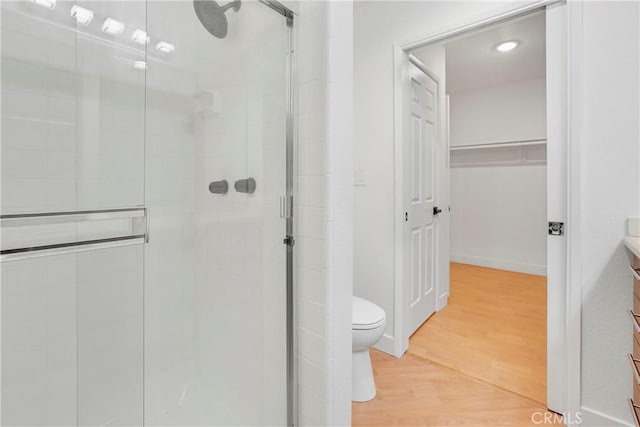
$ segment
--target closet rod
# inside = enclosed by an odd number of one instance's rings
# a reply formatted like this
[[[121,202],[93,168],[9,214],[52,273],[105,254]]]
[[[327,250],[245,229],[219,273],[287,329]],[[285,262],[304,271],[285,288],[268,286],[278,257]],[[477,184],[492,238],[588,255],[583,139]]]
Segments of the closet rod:
[[[493,143],[472,144],[468,145],[452,146],[450,148],[451,151],[464,150],[486,148],[516,147],[523,146],[541,145],[546,143],[546,139],[538,139],[534,140],[529,140],[509,141]]]

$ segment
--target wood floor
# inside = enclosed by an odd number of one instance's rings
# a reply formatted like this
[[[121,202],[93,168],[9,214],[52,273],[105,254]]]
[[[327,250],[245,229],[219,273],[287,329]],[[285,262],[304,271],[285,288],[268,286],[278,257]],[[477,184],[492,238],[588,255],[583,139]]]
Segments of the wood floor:
[[[492,269],[462,264],[451,263],[451,293],[448,306],[434,315],[411,337],[409,353],[521,395],[541,404],[546,404],[546,277]]]
[[[371,351],[378,396],[372,401],[352,404],[353,426],[441,426],[460,425],[483,426],[513,426],[538,425],[543,416],[554,417],[545,410],[546,368],[546,279],[542,277],[451,263],[451,294],[448,307],[430,318],[411,338],[408,354],[399,360],[376,350]],[[552,418],[555,424],[562,425],[561,419]]]
[[[408,354],[400,359],[385,354],[376,350],[371,351],[377,388],[377,396],[373,401],[352,404],[352,426],[450,426],[455,425],[478,426],[533,426],[546,415],[552,417],[543,407],[519,396],[474,379],[467,377]]]

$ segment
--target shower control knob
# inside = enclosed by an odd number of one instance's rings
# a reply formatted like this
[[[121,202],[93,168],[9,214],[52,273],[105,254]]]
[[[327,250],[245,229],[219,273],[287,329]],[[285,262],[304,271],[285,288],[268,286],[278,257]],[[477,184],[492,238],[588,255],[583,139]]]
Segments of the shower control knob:
[[[254,178],[250,177],[251,178],[237,180],[234,184],[235,190],[240,193],[253,194],[256,189],[256,182]]]
[[[214,194],[227,194],[229,187],[228,183],[225,179],[220,181],[215,181],[210,183],[209,186],[209,191]]]

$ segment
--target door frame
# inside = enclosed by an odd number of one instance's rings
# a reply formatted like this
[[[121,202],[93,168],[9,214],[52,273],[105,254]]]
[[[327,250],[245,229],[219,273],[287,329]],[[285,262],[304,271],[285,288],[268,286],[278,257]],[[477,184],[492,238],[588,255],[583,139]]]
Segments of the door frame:
[[[399,358],[408,350],[408,336],[404,336],[405,319],[403,269],[403,155],[404,136],[403,129],[405,95],[404,87],[410,50],[439,43],[493,25],[544,10],[551,10],[552,6],[561,7],[565,15],[554,21],[554,29],[546,29],[547,38],[564,47],[564,71],[555,83],[557,89],[564,94],[548,101],[556,102],[556,108],[564,109],[567,115],[558,120],[557,126],[564,130],[560,151],[565,152],[565,158],[561,159],[563,172],[558,187],[564,187],[564,194],[555,194],[554,198],[565,215],[565,225],[566,235],[562,258],[548,258],[548,263],[565,282],[564,288],[548,294],[551,301],[547,315],[547,337],[554,336],[555,340],[547,344],[547,372],[555,372],[556,376],[547,376],[547,406],[554,411],[573,417],[580,410],[581,344],[581,262],[579,229],[580,219],[580,156],[578,143],[581,122],[580,95],[582,73],[580,69],[581,63],[582,6],[576,2],[566,2],[562,0],[537,0],[519,7],[507,6],[485,19],[463,23],[444,31],[416,37],[405,42],[393,44],[394,94],[394,182],[394,322],[390,353]],[[448,284],[436,275],[437,298]],[[571,232],[574,223],[577,233]],[[446,168],[448,174],[449,164],[447,159]],[[445,142],[448,149],[448,137]]]
[[[295,183],[295,140],[295,102],[297,94],[296,87],[295,63],[296,59],[295,54],[294,24],[295,14],[289,7],[277,0],[261,0],[260,2],[285,18],[285,22],[287,29],[287,49],[285,69],[286,90],[285,145],[285,195],[281,200],[281,215],[285,220],[285,234],[283,241],[286,253],[285,268],[286,273],[285,294],[286,303],[285,307],[286,327],[286,362],[285,366],[286,384],[286,427],[292,427],[298,425],[299,403],[297,393],[297,359],[295,353],[295,349],[297,345],[296,322],[296,314],[294,272],[294,247],[295,243],[294,232],[294,196],[296,192]]]

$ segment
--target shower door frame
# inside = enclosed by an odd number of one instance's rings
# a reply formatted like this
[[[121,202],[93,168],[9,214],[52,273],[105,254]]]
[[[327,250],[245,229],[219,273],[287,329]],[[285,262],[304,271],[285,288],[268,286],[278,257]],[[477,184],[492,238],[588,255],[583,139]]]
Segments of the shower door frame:
[[[276,0],[259,0],[264,4],[286,18],[287,34],[286,85],[286,191],[283,203],[283,213],[286,223],[286,234],[282,242],[286,247],[286,360],[287,426],[297,425],[297,406],[296,391],[297,375],[295,357],[295,328],[294,291],[293,250],[295,245],[293,216],[294,186],[294,108],[295,92],[294,77],[295,73],[294,60],[294,35],[293,31],[294,17],[294,12]]]

